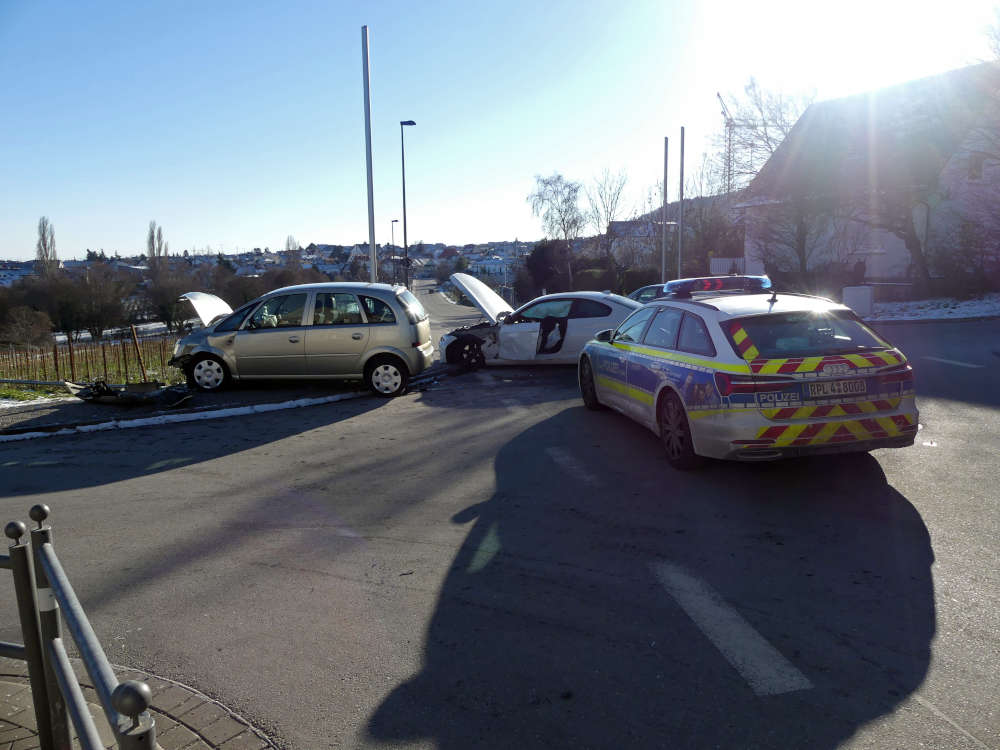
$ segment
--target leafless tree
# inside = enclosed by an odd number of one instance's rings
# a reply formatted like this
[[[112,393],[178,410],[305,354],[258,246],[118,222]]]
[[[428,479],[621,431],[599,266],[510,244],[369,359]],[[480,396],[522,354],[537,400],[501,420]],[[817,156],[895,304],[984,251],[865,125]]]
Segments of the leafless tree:
[[[38,239],[36,243],[36,271],[42,276],[48,276],[58,270],[59,264],[56,252],[56,244],[54,234],[54,229],[47,216],[41,216],[38,223]]]
[[[301,267],[301,248],[294,236],[288,235],[286,239],[285,246],[286,257],[285,262],[286,267],[290,269],[297,269]]]
[[[775,151],[813,100],[815,95],[790,95],[761,88],[755,78],[751,77],[741,96],[731,94],[726,97],[723,115],[725,120],[724,131],[717,139],[718,150],[717,169],[722,173],[717,181],[726,186],[726,174],[730,176],[730,189],[740,189],[746,186]]]
[[[571,266],[572,244],[579,236],[586,224],[586,219],[579,206],[580,183],[568,180],[557,172],[548,177],[536,176],[536,189],[527,197],[534,215],[541,218],[546,237],[564,240],[567,255],[566,260],[570,288],[572,288],[572,270]]]
[[[624,169],[612,174],[609,169],[605,168],[599,177],[594,178],[593,185],[585,190],[589,206],[588,218],[598,238],[599,246],[602,252],[608,259],[612,261],[607,235],[611,222],[617,220],[621,206],[622,194],[627,183],[627,175]]]
[[[994,9],[994,23],[988,27],[986,31],[987,39],[991,53],[996,60],[1000,60],[1000,6]]]
[[[148,263],[150,270],[155,272],[163,264],[169,253],[168,244],[164,240],[162,226],[157,226],[155,220],[149,222],[149,228],[147,236],[147,253]]]

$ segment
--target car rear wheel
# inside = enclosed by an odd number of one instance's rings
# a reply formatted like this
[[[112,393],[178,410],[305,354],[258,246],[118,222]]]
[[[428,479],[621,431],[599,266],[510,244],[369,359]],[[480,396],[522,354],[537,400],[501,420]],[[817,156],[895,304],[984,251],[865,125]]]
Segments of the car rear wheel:
[[[599,401],[596,390],[592,368],[589,357],[585,357],[580,360],[579,375],[581,396],[584,404],[590,410],[599,410],[603,409],[603,404]]]
[[[230,374],[225,364],[217,358],[209,355],[205,355],[197,358],[188,369],[188,378],[189,384],[202,391],[210,392],[220,390],[230,382]]]
[[[367,386],[377,395],[388,398],[400,395],[404,392],[408,381],[408,372],[406,367],[401,361],[394,357],[378,357],[369,362],[365,371],[365,381]]]
[[[694,452],[689,423],[683,405],[677,395],[671,392],[666,395],[660,400],[658,417],[661,439],[668,461],[673,468],[684,471],[694,469],[700,466],[705,460]]]

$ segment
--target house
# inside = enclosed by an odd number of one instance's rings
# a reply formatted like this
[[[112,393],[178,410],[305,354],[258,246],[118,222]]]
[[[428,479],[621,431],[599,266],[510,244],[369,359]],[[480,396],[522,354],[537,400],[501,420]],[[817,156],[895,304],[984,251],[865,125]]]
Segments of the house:
[[[850,269],[856,280],[893,281],[920,279],[958,259],[960,265],[983,262],[1000,268],[1000,65],[985,63],[863,94],[811,104],[751,183],[739,207],[745,223],[744,256],[746,273]],[[973,259],[968,252],[986,249]]]

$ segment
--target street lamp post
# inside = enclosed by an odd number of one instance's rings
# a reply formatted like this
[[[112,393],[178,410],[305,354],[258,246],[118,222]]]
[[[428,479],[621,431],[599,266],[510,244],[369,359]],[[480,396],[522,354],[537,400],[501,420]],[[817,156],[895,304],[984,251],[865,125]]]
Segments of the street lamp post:
[[[391,238],[390,252],[395,256],[394,231],[394,225],[400,221],[397,219],[393,219],[391,222]],[[398,269],[398,265],[394,263],[394,269]]]
[[[400,121],[401,137],[402,184],[403,212],[404,252],[404,283],[407,288],[409,287],[408,241],[407,236],[406,203],[405,164],[405,144],[403,135],[405,126],[416,126],[413,120]]]

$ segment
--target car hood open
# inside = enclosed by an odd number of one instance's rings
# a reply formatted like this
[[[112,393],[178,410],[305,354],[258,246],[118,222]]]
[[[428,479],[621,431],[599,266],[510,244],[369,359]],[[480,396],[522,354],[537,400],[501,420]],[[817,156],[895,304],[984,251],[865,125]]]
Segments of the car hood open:
[[[222,315],[227,315],[233,312],[232,308],[222,299],[214,295],[201,292],[191,292],[181,295],[178,301],[186,300],[192,304],[203,326],[208,326],[211,321]]]
[[[452,282],[465,296],[469,298],[492,323],[496,324],[500,314],[505,312],[509,313],[514,310],[506,301],[479,279],[463,273],[455,273],[450,276]]]

